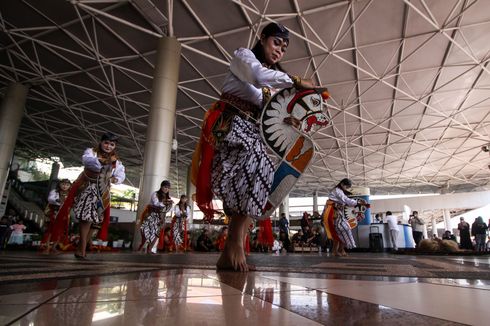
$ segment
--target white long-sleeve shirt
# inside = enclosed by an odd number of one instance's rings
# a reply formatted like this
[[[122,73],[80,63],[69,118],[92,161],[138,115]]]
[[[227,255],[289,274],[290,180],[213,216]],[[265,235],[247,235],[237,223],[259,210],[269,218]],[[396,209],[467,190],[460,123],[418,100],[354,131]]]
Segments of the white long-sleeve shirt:
[[[82,160],[84,167],[91,171],[96,172],[100,172],[102,168],[102,165],[99,160],[96,153],[92,148],[87,148],[82,156]],[[112,172],[112,177],[116,178],[115,184],[120,184],[124,182],[125,178],[125,169],[123,164],[117,159],[115,167]]]
[[[155,192],[152,193],[150,201],[152,206],[163,208],[163,210],[165,213],[171,210],[172,208],[172,204],[167,205],[163,202],[159,201],[156,190]]]
[[[58,206],[61,204],[59,198],[59,193],[56,189],[52,189],[54,190],[51,190],[48,196],[48,202],[49,204]]]
[[[355,199],[350,198],[344,194],[344,193],[341,188],[336,187],[328,194],[328,198],[333,201],[339,204],[348,206],[353,207],[357,205],[357,200]]]
[[[260,107],[262,106],[262,87],[277,88],[284,88],[293,86],[293,82],[289,76],[285,73],[280,71],[269,69],[263,66],[250,49],[244,48],[240,48],[234,52],[234,56],[230,64],[230,70],[224,81],[222,92],[236,96],[244,100],[251,102]]]
[[[182,213],[183,213],[178,204],[174,208],[174,215],[178,218],[182,217]],[[186,206],[186,219],[188,219],[189,218],[191,213],[190,206]]]

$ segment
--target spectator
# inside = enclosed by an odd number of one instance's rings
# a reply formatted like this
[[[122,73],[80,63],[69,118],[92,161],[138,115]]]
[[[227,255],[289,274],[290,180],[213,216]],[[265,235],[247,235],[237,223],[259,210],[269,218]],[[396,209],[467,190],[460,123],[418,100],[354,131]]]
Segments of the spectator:
[[[283,244],[283,248],[288,252],[292,252],[293,250],[293,248],[291,246],[291,242],[287,234],[281,231],[279,234],[279,239],[282,243]]]
[[[459,234],[460,238],[460,248],[463,249],[469,249],[469,250],[473,249],[473,248],[470,235],[470,226],[466,221],[465,223],[464,217],[460,217],[460,222],[458,225]]]
[[[312,240],[313,240],[315,236],[311,230],[309,226],[305,226],[303,235],[301,239],[302,243],[308,246],[310,245]]]
[[[164,230],[163,233],[163,237],[162,246],[159,248],[165,252],[169,252],[173,251],[174,247],[172,239],[171,231],[171,227],[167,226]],[[150,253],[152,248],[149,248],[147,252]],[[147,245],[150,246],[150,244]]]
[[[485,246],[486,234],[488,227],[483,221],[482,217],[480,216],[479,216],[472,225],[471,229],[471,233],[475,238],[476,248],[474,249],[478,252],[482,252],[485,251]]]
[[[301,221],[301,228],[304,234],[305,232],[306,234],[306,227],[310,228],[311,230],[311,222],[309,218],[309,214],[306,212],[304,212]]]
[[[292,238],[292,242],[294,246],[302,246],[303,244],[302,240],[303,236],[304,235],[302,230],[299,230],[298,232],[294,234]]]
[[[417,247],[423,237],[423,226],[425,223],[418,217],[418,213],[417,211],[413,211],[413,215],[412,216],[409,220],[409,224],[411,224],[412,228],[413,237]]]
[[[279,231],[285,233],[289,239],[289,222],[287,218],[285,213],[281,213],[281,217],[279,220]]]
[[[278,254],[283,250],[283,245],[282,241],[281,241],[277,239],[277,234],[274,234],[274,239],[272,249],[273,253]]]
[[[396,216],[392,215],[392,211],[387,211],[386,214],[386,219],[388,224],[392,246],[393,251],[398,251],[397,242],[399,232],[398,227],[398,222]]]
[[[382,219],[381,214],[377,213],[376,215],[375,213],[374,222],[375,223],[382,223]]]
[[[321,233],[319,229],[319,227],[313,229],[313,237],[311,241],[310,240],[310,245],[313,246],[317,247],[320,249],[322,246],[322,238]]]
[[[490,251],[490,237],[489,235],[488,240],[486,244],[486,250],[487,252]]]
[[[228,228],[227,226],[223,226],[221,229],[220,233],[217,238],[216,243],[216,247],[221,253],[224,249],[225,244],[228,234]]]
[[[201,234],[197,240],[196,251],[208,252],[212,251],[213,247],[211,239],[209,238],[207,229],[203,229]]]
[[[8,219],[6,216],[3,216],[0,221],[0,250],[4,249],[6,241],[10,232],[10,227]]]
[[[443,235],[442,240],[453,240],[451,241],[457,242],[457,241],[456,237],[452,234],[451,235],[451,231],[447,230]]]
[[[10,228],[12,231],[12,233],[10,237],[9,244],[23,245],[23,233],[26,228],[24,224],[22,219],[21,218],[18,222],[10,226]]]

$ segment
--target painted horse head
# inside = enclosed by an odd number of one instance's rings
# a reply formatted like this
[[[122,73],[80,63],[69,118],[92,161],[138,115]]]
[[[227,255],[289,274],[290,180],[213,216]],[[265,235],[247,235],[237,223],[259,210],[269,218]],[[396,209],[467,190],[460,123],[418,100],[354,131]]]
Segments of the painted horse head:
[[[273,96],[264,108],[261,121],[262,133],[264,139],[269,146],[278,155],[282,157],[288,146],[297,138],[298,132],[309,138],[309,134],[313,131],[328,125],[330,122],[328,115],[323,110],[324,105],[323,103],[328,97],[328,91],[324,88],[298,90],[294,88],[288,88],[280,91]],[[301,122],[298,129],[284,123],[284,118],[292,116]]]

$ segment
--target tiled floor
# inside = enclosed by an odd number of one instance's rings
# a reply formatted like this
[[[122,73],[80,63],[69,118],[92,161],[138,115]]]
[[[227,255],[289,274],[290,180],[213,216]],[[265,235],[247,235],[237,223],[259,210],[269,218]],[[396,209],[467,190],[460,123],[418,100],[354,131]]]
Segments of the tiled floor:
[[[217,258],[217,254],[201,255],[196,254],[156,256],[126,254],[95,254],[90,262],[78,262],[69,255],[51,257],[38,256],[34,253],[10,253],[0,254],[0,324],[25,325],[258,325],[455,325],[463,324],[488,325],[487,320],[490,285],[488,280],[421,277],[436,267],[444,270],[464,268],[464,273],[486,273],[489,268],[489,259],[482,257],[398,257],[387,254],[356,254],[343,262],[327,256],[319,257],[290,255],[281,258],[282,268],[267,263],[275,257],[267,254],[250,257],[259,264],[259,271],[246,273],[217,272],[211,267]],[[413,259],[411,275],[420,269],[420,276],[395,276],[406,259]],[[343,264],[365,270],[365,274],[347,271]],[[392,270],[393,275],[373,275],[375,270]],[[300,261],[304,261],[303,272],[298,272]]]

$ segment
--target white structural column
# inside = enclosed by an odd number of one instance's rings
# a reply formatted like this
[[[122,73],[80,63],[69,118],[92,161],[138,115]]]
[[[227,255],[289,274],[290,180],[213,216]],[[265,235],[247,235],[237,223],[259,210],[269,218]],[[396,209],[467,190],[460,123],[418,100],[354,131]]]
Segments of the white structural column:
[[[162,37],[159,41],[153,82],[150,108],[144,155],[143,168],[143,173],[140,184],[140,189],[138,203],[137,220],[150,199],[152,193],[160,188],[160,184],[164,179],[168,179],[171,160],[171,156],[176,105],[181,49],[181,45],[176,38],[168,37]],[[140,233],[136,229],[133,249],[137,248],[140,241],[138,237]]]
[[[315,190],[313,194],[313,212],[318,212],[318,190]]]
[[[433,235],[437,235],[437,227],[436,218],[434,217],[432,217],[431,222],[432,229],[431,234]]]
[[[444,222],[444,226],[446,231],[449,230],[452,232],[451,221],[450,210],[448,209],[444,209],[443,212]]]
[[[280,204],[279,209],[279,218],[280,218],[282,213],[285,213],[286,217],[289,223],[289,195],[287,195],[284,199],[282,203]]]
[[[2,198],[9,170],[9,166],[12,158],[21,121],[24,114],[24,110],[28,89],[29,88],[19,83],[13,83],[8,86],[5,92],[0,108],[0,198]]]

